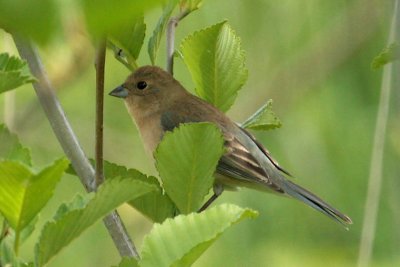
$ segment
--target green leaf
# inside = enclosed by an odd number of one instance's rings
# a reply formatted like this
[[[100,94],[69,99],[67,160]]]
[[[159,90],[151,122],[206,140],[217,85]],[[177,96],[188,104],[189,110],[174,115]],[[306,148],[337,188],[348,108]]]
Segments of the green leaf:
[[[12,245],[14,241],[12,237],[7,236],[1,240],[0,245],[0,266],[8,266],[7,263],[10,266],[19,266],[19,261],[17,258],[13,249],[13,245]]]
[[[272,100],[268,100],[268,102],[264,105],[249,118],[241,125],[243,128],[255,130],[269,130],[281,127],[282,125],[280,120],[279,119],[272,110]]]
[[[379,55],[374,58],[371,64],[372,69],[378,69],[389,63],[400,59],[400,45],[397,43],[393,43],[390,45],[382,51]]]
[[[99,188],[97,192],[91,200],[89,200],[86,206],[80,209],[74,209],[57,216],[57,220],[45,224],[42,231],[39,241],[36,246],[36,260],[37,266],[42,266],[58,253],[73,240],[85,231],[89,227],[123,203],[147,193],[153,190],[157,190],[157,188],[151,184],[139,181],[135,178],[116,178],[105,181]],[[69,205],[71,206],[76,207],[76,205]]]
[[[118,30],[119,28],[124,27],[131,22],[133,18],[139,17],[147,11],[162,4],[164,0],[120,0],[117,2],[106,0],[80,0],[82,5],[89,31],[96,37],[102,37],[106,34],[112,33]]]
[[[21,145],[16,135],[10,133],[8,129],[2,124],[0,124],[0,159],[6,160],[17,161],[21,162],[29,166],[31,165],[31,160],[30,153],[29,149],[26,148]]]
[[[175,205],[169,197],[169,196],[164,193],[163,192],[160,185],[158,181],[155,177],[149,176],[149,182],[156,186],[161,190],[152,192],[151,192],[136,199],[129,201],[128,203],[143,214],[154,222],[163,222],[167,218],[173,217],[177,213],[177,209]]]
[[[202,205],[204,201],[204,197],[209,193],[214,181],[213,174],[215,171],[218,161],[224,152],[223,139],[220,131],[215,125],[208,123],[190,123],[188,124],[182,124],[172,132],[167,132],[163,138],[155,153],[156,165],[163,183],[163,186],[167,194],[173,201],[181,212],[186,214],[199,209]]]
[[[247,70],[245,67],[245,59],[244,52],[241,48],[240,41],[232,29],[226,22],[222,22],[197,32],[186,38],[181,45],[181,50],[185,64],[188,68],[196,87],[196,91],[198,95],[223,111],[227,111],[234,102],[238,91],[246,81],[247,77]]]
[[[0,53],[0,93],[2,93],[14,89],[27,83],[35,82],[35,79],[29,72],[26,62],[14,56],[9,56],[8,53]]]
[[[148,45],[148,53],[151,61],[153,65],[155,65],[158,51],[160,44],[162,36],[164,35],[165,29],[172,13],[175,8],[177,4],[177,0],[169,0],[166,5],[163,9],[163,12],[154,30],[152,35],[149,40]]]
[[[29,1],[23,0],[2,0],[0,3],[0,27],[12,33],[16,32],[41,43],[44,43],[49,41],[53,34],[61,31],[61,22],[59,14],[60,7],[58,1],[52,0]]]
[[[21,232],[33,220],[48,201],[53,194],[54,189],[61,177],[68,164],[67,159],[60,159],[50,166],[44,169],[39,174],[34,174],[24,165],[18,162],[8,161],[0,161],[0,211],[5,217],[10,225],[15,231],[15,250],[17,251],[19,247],[19,243]]]
[[[3,235],[0,240],[0,266],[4,266],[7,263],[15,262],[13,263],[12,266],[19,266],[15,263],[18,260],[15,252],[12,248],[13,244],[21,244],[27,240],[31,235],[35,229],[36,224],[38,220],[39,216],[36,216],[25,228],[20,231],[18,235],[12,228],[6,228],[6,232],[3,232]],[[20,239],[16,243],[16,238]],[[2,262],[4,265],[1,265]]]
[[[146,26],[144,22],[144,18],[142,15],[132,19],[132,23],[127,27],[123,27],[119,28],[116,32],[110,35],[109,38],[113,45],[111,47],[114,51],[114,55],[125,58],[127,64],[130,66],[129,69],[132,70],[136,69],[138,66],[136,62],[140,52],[145,36]]]
[[[163,191],[161,186],[159,182],[156,177],[151,176],[147,177],[147,176],[134,169],[127,169],[126,167],[117,165],[106,161],[104,163],[104,169],[105,177],[108,179],[117,177],[121,177],[125,178],[134,177],[139,180],[149,183],[158,188],[158,190],[150,192],[144,195],[127,202],[132,206],[154,222],[161,222],[170,217],[174,216],[176,212],[176,208],[174,204],[171,200]]]
[[[162,224],[155,224],[153,228],[143,241],[140,264],[143,267],[168,266],[189,266],[227,229],[234,224],[245,218],[253,218],[257,216],[257,212],[249,209],[244,209],[234,205],[228,204],[224,204],[212,208],[200,213],[192,213],[188,215],[180,215],[172,219],[168,219]]]
[[[139,267],[139,265],[136,259],[132,258],[123,258],[118,266],[119,267]]]
[[[112,179],[117,177],[128,178],[132,177],[140,181],[146,182],[151,184],[158,188],[156,191],[152,191],[128,202],[129,204],[151,220],[155,222],[162,222],[167,218],[172,217],[176,214],[177,210],[176,206],[168,196],[164,193],[162,188],[159,182],[156,177],[151,176],[147,176],[143,174],[137,170],[133,169],[127,169],[126,167],[122,166],[106,161],[104,161],[104,174],[106,179]],[[67,173],[74,175],[76,174],[71,165],[67,170]],[[93,160],[90,161],[94,164]]]
[[[51,197],[55,187],[69,163],[66,159],[60,159],[50,166],[44,169],[37,174],[32,173],[28,168],[18,162],[6,161],[0,162],[0,210],[7,220],[10,225],[17,233],[29,224],[48,201]]]
[[[180,9],[183,10],[187,10],[188,12],[189,13],[194,11],[200,8],[203,3],[203,1],[201,0],[180,0]]]
[[[71,202],[67,203],[62,203],[59,207],[56,213],[53,218],[56,221],[60,219],[66,214],[71,211],[76,210],[83,209],[94,196],[94,195],[93,191],[83,196],[79,194],[75,196]]]

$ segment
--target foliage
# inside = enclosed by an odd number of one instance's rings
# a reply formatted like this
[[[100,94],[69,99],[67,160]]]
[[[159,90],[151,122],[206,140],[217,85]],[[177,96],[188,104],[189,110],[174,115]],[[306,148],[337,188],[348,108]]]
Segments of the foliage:
[[[34,218],[52,196],[55,187],[61,176],[68,164],[66,160],[62,159],[57,161],[37,174],[35,174],[21,163],[10,161],[0,161],[0,210],[7,220],[9,224],[16,232],[16,243],[18,243],[18,238],[20,231],[26,227]]]
[[[102,184],[92,199],[83,201],[81,198],[75,199],[74,203],[67,206],[63,206],[61,211],[56,214],[55,222],[49,222],[44,226],[39,240],[36,247],[36,260],[37,266],[43,266],[63,248],[80,235],[89,227],[123,203],[129,200],[133,199],[156,189],[156,188],[149,184],[137,181],[135,178],[119,178],[108,180]]]
[[[140,52],[145,36],[146,25],[145,25],[143,16],[133,17],[133,22],[128,26],[120,28],[114,33],[109,36],[110,41],[109,46],[114,52],[117,59],[121,58],[125,59],[122,61],[129,69],[134,70],[138,66],[136,62]]]
[[[24,84],[34,82],[35,80],[30,74],[26,62],[21,60],[14,56],[10,56],[6,53],[0,53],[0,93],[10,90],[14,89]]]
[[[220,205],[201,213],[195,213],[203,204],[213,185],[215,168],[224,151],[224,140],[219,129],[214,125],[207,122],[181,125],[165,135],[155,154],[156,165],[160,178],[145,175],[139,171],[105,161],[104,166],[105,181],[95,193],[76,196],[71,202],[61,204],[52,219],[46,218],[34,250],[35,260],[27,263],[19,257],[18,251],[21,243],[34,232],[38,215],[50,199],[68,164],[67,159],[60,159],[38,172],[32,162],[29,150],[21,145],[15,135],[11,134],[5,126],[0,125],[0,211],[5,220],[0,238],[0,265],[31,266],[44,266],[64,248],[91,226],[123,203],[127,202],[155,223],[150,233],[145,236],[140,260],[123,259],[118,266],[189,266],[229,227],[245,218],[254,218],[257,213],[249,209],[245,209],[232,205]],[[179,7],[177,18],[181,19],[201,7],[203,0],[171,0],[166,2],[161,0],[121,1],[117,4],[107,0],[96,1],[78,0],[71,9],[78,9],[82,14],[88,30],[95,43],[107,36],[107,46],[112,49],[116,58],[132,71],[139,66],[138,59],[144,43],[146,31],[145,16],[149,11],[163,3],[163,11],[147,43],[149,59],[155,65],[162,38],[177,6]],[[194,81],[198,95],[224,111],[232,106],[239,90],[248,79],[244,53],[239,38],[229,24],[225,21],[191,34],[182,41],[179,51]],[[47,45],[61,30],[61,14],[67,10],[56,0],[27,3],[18,1],[0,1],[0,26],[11,33],[29,38],[41,45]],[[29,74],[26,62],[3,52],[0,56],[0,93],[37,81]],[[280,123],[271,109],[271,100],[243,125],[250,129],[263,130],[279,127]],[[75,174],[71,166],[66,172]]]
[[[165,32],[166,27],[169,20],[174,9],[177,4],[177,0],[169,0],[163,10],[163,12],[154,30],[152,35],[149,40],[148,45],[148,51],[149,57],[153,65],[156,63],[157,54],[158,52],[161,40],[162,37]]]
[[[264,105],[242,124],[242,127],[249,129],[256,130],[269,130],[281,127],[281,123],[279,119],[272,110],[272,100],[270,100]]]
[[[253,218],[257,216],[257,212],[249,209],[245,209],[229,204],[224,204],[212,208],[199,214],[194,213],[178,216],[173,219],[168,219],[160,225],[156,224],[143,241],[142,252],[142,256],[139,265],[145,267],[168,266],[189,266],[194,263],[201,254],[226,230],[234,224],[245,218]]]
[[[203,2],[203,0],[181,0],[180,3],[180,9],[183,10],[187,10],[186,12],[190,13],[198,9],[202,6]]]
[[[78,0],[82,4],[88,29],[95,38],[100,38],[109,33],[118,32],[121,27],[125,27],[132,22],[132,19],[136,18],[147,11],[152,9],[164,1],[162,0],[135,0],[137,1],[124,0],[118,1],[118,4],[112,1],[104,0],[95,1],[89,0]]]
[[[371,64],[372,69],[378,69],[389,63],[400,59],[400,47],[398,43],[393,43],[390,45],[382,51],[379,55],[374,58]]]
[[[10,32],[14,32],[31,38],[43,44],[49,41],[52,36],[58,31],[60,31],[61,27],[60,9],[55,0],[28,1],[20,0],[2,0],[0,3],[0,27]]]
[[[134,207],[143,214],[150,219],[155,222],[163,222],[166,218],[173,217],[176,213],[176,209],[175,205],[171,200],[168,195],[163,192],[163,189],[160,184],[156,177],[151,176],[147,176],[134,169],[127,169],[126,167],[105,161],[104,164],[104,172],[106,179],[111,179],[114,177],[120,177],[124,178],[133,177],[140,181],[147,182],[158,189],[149,192],[141,196],[129,201],[129,204]]]
[[[20,143],[16,135],[12,134],[3,124],[0,124],[0,159],[6,159],[20,162],[30,166],[31,162],[30,152],[28,148],[23,147]]]
[[[247,78],[247,70],[244,65],[245,57],[238,38],[231,27],[225,21],[199,31],[185,38],[181,45],[181,50],[185,63],[189,70],[196,85],[196,90],[197,94],[223,111],[227,111],[232,106],[239,90],[245,82]]]

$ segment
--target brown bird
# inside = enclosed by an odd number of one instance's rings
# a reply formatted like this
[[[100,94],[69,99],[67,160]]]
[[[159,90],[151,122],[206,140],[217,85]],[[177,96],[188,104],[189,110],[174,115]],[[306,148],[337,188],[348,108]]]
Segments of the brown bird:
[[[220,158],[216,171],[216,178],[214,188],[214,194],[206,203],[201,210],[206,208],[221,194],[224,189],[234,189],[242,186],[265,191],[271,191],[283,195],[294,197],[342,224],[352,224],[351,219],[312,193],[285,178],[290,174],[279,166],[269,153],[252,135],[228,118],[225,114],[209,103],[191,94],[176,80],[170,74],[158,67],[152,66],[145,66],[139,68],[129,76],[123,84],[109,93],[113,96],[123,98],[130,113],[137,125],[147,149],[151,152],[155,150],[166,131],[171,131],[181,123],[196,122],[210,122],[215,124],[221,131],[225,140],[226,153]]]

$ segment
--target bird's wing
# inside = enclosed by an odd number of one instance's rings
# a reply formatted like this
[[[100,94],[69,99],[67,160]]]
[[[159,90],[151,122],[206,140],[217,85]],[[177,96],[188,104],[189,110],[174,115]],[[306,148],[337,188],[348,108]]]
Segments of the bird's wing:
[[[222,175],[240,180],[245,184],[248,183],[250,186],[259,184],[261,189],[266,186],[274,191],[281,193],[284,193],[283,189],[270,177],[275,174],[271,173],[268,173],[259,163],[249,150],[236,138],[233,135],[225,134],[225,146],[227,151],[221,158],[217,167],[217,172]]]
[[[241,131],[245,133],[255,144],[263,153],[276,168],[280,171],[284,173],[289,176],[292,176],[289,172],[281,167],[278,163],[272,156],[268,150],[260,143],[257,141],[255,137],[246,130],[240,127],[239,127]]]

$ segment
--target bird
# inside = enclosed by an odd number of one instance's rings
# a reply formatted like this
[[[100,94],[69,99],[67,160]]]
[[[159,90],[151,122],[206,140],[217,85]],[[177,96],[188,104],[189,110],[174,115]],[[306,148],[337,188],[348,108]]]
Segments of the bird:
[[[112,90],[109,95],[123,99],[130,114],[138,128],[146,149],[151,153],[155,150],[167,131],[172,131],[182,123],[210,122],[216,125],[220,130],[224,139],[225,152],[219,160],[215,173],[214,193],[198,212],[205,210],[225,190],[234,190],[239,187],[245,187],[279,194],[297,199],[345,226],[352,223],[351,218],[338,210],[311,192],[288,179],[290,173],[281,167],[264,146],[250,133],[232,120],[216,107],[202,99],[188,92],[171,74],[156,66],[143,66],[138,68],[128,76],[124,83]]]

